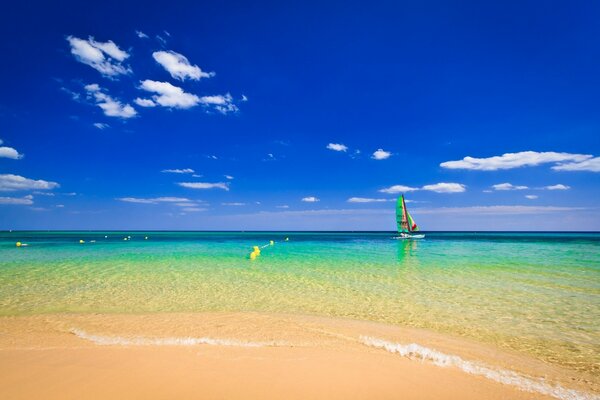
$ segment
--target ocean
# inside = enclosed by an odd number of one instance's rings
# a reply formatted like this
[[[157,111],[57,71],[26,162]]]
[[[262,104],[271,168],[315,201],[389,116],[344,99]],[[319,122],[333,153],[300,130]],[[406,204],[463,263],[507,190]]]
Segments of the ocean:
[[[391,232],[80,232],[0,232],[0,316],[74,313],[130,314],[228,311],[302,314],[381,322],[387,324],[427,329],[439,333],[465,338],[529,356],[574,372],[598,377],[600,372],[600,233],[430,232],[421,240],[395,240]],[[253,260],[248,259],[254,245],[262,247],[260,256]]]

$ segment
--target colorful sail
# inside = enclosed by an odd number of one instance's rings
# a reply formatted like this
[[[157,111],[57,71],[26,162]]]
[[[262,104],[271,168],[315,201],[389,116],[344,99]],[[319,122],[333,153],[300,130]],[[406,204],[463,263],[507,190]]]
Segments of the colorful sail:
[[[397,226],[398,232],[407,233],[420,230],[410,215],[406,207],[405,200],[402,194],[398,199],[396,209],[396,216]]]

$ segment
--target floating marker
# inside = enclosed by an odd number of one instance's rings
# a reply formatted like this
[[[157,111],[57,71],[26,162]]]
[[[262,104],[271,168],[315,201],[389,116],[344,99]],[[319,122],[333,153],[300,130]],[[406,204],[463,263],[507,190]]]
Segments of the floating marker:
[[[272,240],[270,240],[270,245],[273,246],[274,245],[274,241]]]
[[[253,253],[250,253],[250,259],[252,260],[256,259],[257,254],[255,252],[251,252]]]
[[[257,256],[260,256],[261,253],[259,248],[258,246],[254,246],[253,248],[255,253],[256,253]]]
[[[16,247],[21,247],[22,245],[22,243],[20,242],[16,242]]]
[[[145,240],[148,240],[148,237],[146,235]]]
[[[287,236],[285,239],[286,242],[290,240],[289,239]]]
[[[126,241],[129,239],[126,237],[124,237],[123,240]]]
[[[81,244],[85,243],[85,241],[80,239],[79,242]]]
[[[108,238],[107,234],[106,236],[105,234],[105,238]]]

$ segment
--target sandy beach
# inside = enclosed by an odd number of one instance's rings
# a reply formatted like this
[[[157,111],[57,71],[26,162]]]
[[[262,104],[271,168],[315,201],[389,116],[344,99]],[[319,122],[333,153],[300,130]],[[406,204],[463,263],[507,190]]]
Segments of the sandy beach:
[[[577,392],[544,383],[552,396],[542,394],[535,382],[564,382],[569,380],[568,374],[537,361],[447,336],[425,331],[351,320],[302,316],[249,313],[197,313],[130,315],[109,314],[79,315],[58,314],[1,318],[0,328],[0,397],[7,399],[136,399],[202,399],[397,399],[524,399],[563,398],[569,394],[594,398],[589,390],[595,390],[597,382],[570,382],[570,388],[578,388]],[[458,357],[471,368],[475,365],[489,367],[496,371],[513,371],[519,378],[508,384],[477,370],[468,372],[450,359],[444,365],[436,354]],[[387,343],[404,344],[418,343],[421,348],[435,353],[429,355],[418,349],[411,354],[404,354],[379,346],[377,340]]]

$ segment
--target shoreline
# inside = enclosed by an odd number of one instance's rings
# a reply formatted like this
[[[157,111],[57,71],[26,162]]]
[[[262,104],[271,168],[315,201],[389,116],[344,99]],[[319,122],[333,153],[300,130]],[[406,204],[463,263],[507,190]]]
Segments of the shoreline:
[[[202,394],[203,398],[395,398],[488,398],[541,399],[545,398],[588,399],[598,398],[600,383],[592,376],[573,377],[572,373],[531,358],[465,340],[420,329],[392,326],[380,323],[303,315],[216,312],[211,313],[149,314],[52,314],[29,316],[0,317],[0,397],[17,399],[40,398],[188,398]]]

